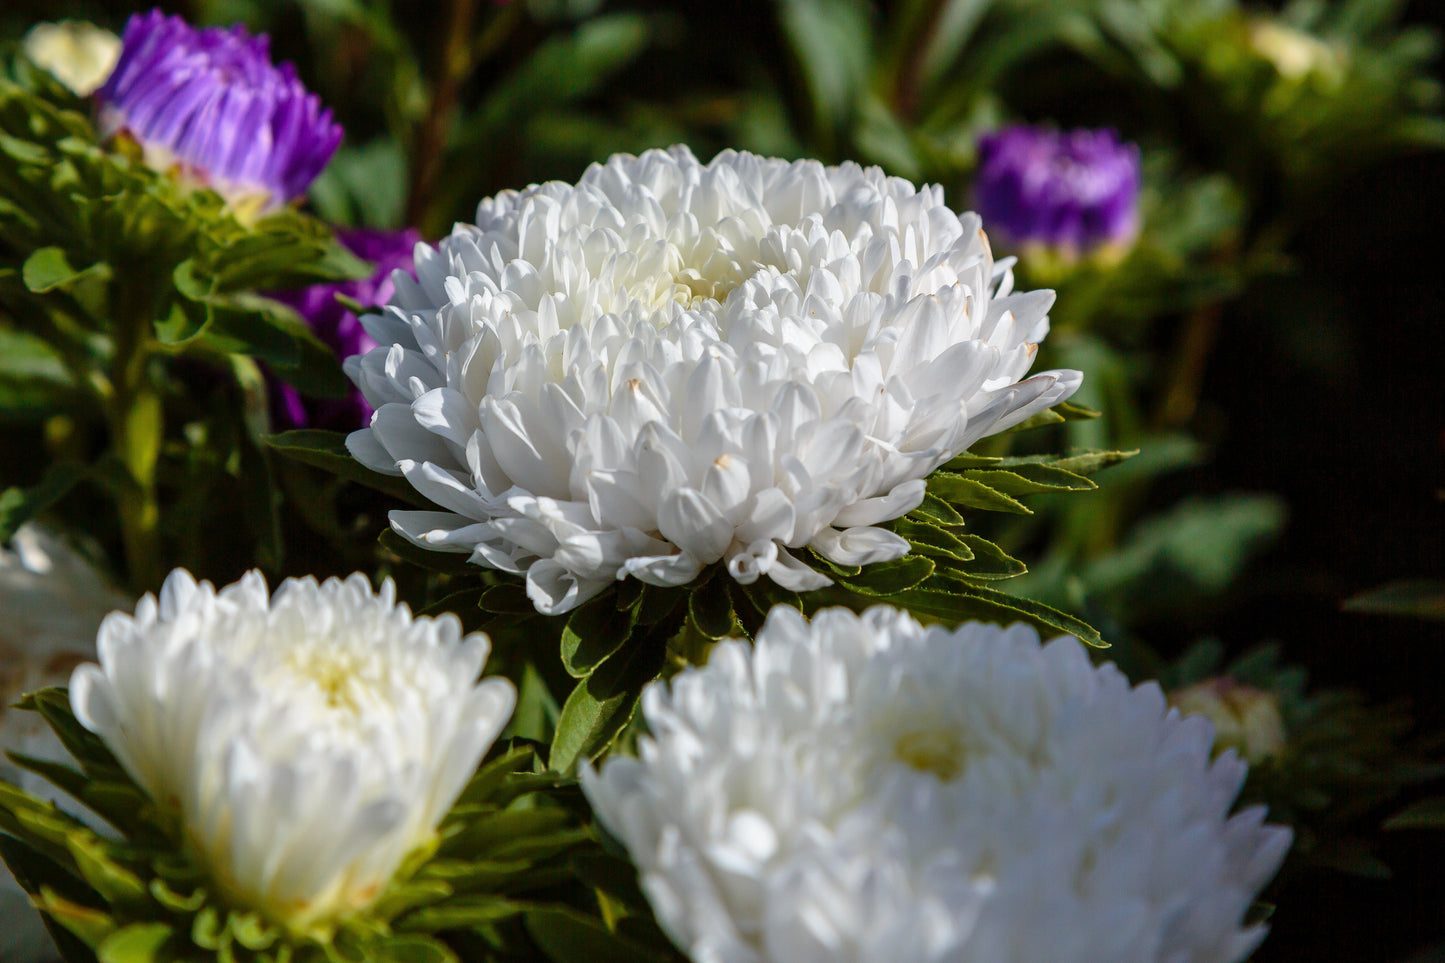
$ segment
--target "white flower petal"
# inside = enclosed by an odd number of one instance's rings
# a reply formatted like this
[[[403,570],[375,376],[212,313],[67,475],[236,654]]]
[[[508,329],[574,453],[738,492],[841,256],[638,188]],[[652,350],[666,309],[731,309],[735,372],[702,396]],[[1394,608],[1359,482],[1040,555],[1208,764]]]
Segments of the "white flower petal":
[[[138,608],[145,617],[112,616],[102,627],[101,665],[83,664],[72,676],[72,705],[79,721],[102,738],[136,782],[163,806],[177,808],[185,833],[210,873],[225,881],[236,898],[296,933],[307,933],[372,904],[409,853],[426,843],[513,710],[516,690],[505,678],[476,681],[490,645],[483,634],[463,635],[456,617],[413,618],[388,582],[376,593],[366,578],[286,580],[271,596],[258,572],[218,591],[177,569],[167,580],[158,604],[149,596]]]
[[[1052,372],[1025,380],[1053,296],[1047,292],[1014,293],[1007,262],[995,263],[976,216],[949,211],[938,187],[918,187],[873,168],[775,160],[727,150],[705,165],[680,147],[593,165],[575,186],[553,182],[483,200],[474,226],[461,225],[436,248],[418,248],[418,280],[399,279],[390,307],[363,320],[380,345],[345,369],[375,408],[370,445],[356,438],[349,445],[363,464],[394,472],[407,460],[415,486],[438,505],[474,521],[505,521],[518,494],[544,496],[585,511],[593,541],[542,546],[528,526],[454,524],[422,543],[455,549],[468,532],[473,561],[512,570],[551,561],[588,582],[598,547],[626,529],[662,537],[676,553],[634,540],[637,563],[617,570],[672,585],[681,572],[727,557],[734,576],[749,580],[761,572],[791,588],[829,584],[784,551],[787,546],[840,543],[824,529],[875,526],[918,505],[924,476],[967,446],[1068,396],[1078,385],[1077,372]],[[850,557],[882,557],[887,539],[869,535],[871,548],[836,548]],[[537,596],[563,606],[580,595],[548,589]],[[742,550],[763,538],[776,542],[779,555]],[[474,486],[475,502],[455,487]]]
[[[843,531],[833,528],[826,528],[817,533],[809,543],[809,547],[831,561],[841,565],[863,565],[900,558],[907,554],[909,547],[907,540],[886,529],[866,527],[851,528]]]
[[[613,757],[598,772],[583,767],[581,785],[601,821],[627,848],[662,928],[690,958],[783,963],[890,963],[897,960],[1241,960],[1260,942],[1263,928],[1242,925],[1255,894],[1278,868],[1291,837],[1286,828],[1264,825],[1260,808],[1228,814],[1240,786],[1237,761],[1211,760],[1210,732],[1168,710],[1156,686],[1132,689],[1112,665],[1094,669],[1079,642],[1067,637],[1042,645],[1032,629],[970,623],[955,631],[924,627],[896,609],[824,610],[810,624],[795,610],[779,605],[752,643],[724,641],[706,664],[644,689],[641,707],[649,735],[639,739],[637,759]]]

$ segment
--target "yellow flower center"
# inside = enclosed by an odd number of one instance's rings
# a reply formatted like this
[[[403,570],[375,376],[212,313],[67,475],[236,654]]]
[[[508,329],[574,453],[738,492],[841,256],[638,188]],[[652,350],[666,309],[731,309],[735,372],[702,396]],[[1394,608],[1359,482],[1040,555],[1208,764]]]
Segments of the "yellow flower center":
[[[915,770],[932,773],[944,782],[952,781],[961,774],[966,760],[967,752],[963,741],[957,732],[944,729],[926,729],[904,733],[895,740],[894,749],[897,759]]]

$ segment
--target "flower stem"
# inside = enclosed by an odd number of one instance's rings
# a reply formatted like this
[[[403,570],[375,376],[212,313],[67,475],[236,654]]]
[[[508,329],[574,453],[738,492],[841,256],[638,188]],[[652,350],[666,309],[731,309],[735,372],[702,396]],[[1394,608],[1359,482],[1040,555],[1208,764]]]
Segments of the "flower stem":
[[[406,223],[415,225],[420,224],[431,199],[440,169],[446,131],[461,84],[470,73],[475,62],[472,35],[477,9],[476,0],[451,0],[449,21],[441,63],[441,72],[425,118],[421,125],[412,159],[410,188],[406,204]]]
[[[150,376],[151,352],[150,319],[140,307],[146,291],[122,285],[111,380],[113,391],[106,406],[112,449],[125,473],[116,493],[120,528],[129,581],[133,588],[148,590],[158,587],[163,576],[159,530],[160,512],[156,489],[156,468],[164,434],[163,404],[160,393]]]

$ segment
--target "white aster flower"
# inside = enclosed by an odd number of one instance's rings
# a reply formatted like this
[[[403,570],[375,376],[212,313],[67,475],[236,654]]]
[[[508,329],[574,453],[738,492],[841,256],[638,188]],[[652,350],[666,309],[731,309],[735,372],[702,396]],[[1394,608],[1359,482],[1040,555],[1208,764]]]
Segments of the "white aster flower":
[[[11,763],[3,754],[10,751],[59,762],[70,759],[63,746],[38,714],[12,708],[23,694],[49,686],[64,685],[76,664],[94,658],[96,629],[109,611],[129,607],[129,601],[115,591],[87,561],[56,536],[31,522],[17,530],[9,548],[0,545],[0,697],[0,778],[83,817],[86,810],[44,779]],[[59,958],[36,910],[8,870],[0,863],[0,960],[16,963]]]
[[[56,23],[46,22],[35,25],[27,32],[24,42],[24,52],[31,61],[48,71],[65,86],[81,97],[89,96],[103,84],[113,71],[121,52],[121,39],[113,33],[92,23],[82,21],[64,20]]]
[[[71,682],[71,702],[79,721],[102,737],[131,776],[162,806],[178,812],[186,838],[227,900],[259,911],[297,933],[325,932],[331,922],[371,905],[408,854],[428,841],[512,712],[516,690],[502,677],[477,681],[490,647],[485,634],[462,635],[458,619],[413,617],[388,580],[375,594],[363,574],[341,580],[287,579],[272,596],[257,571],[218,591],[179,569],[170,574],[158,599],[146,594],[132,616],[113,614],[102,625],[98,640],[100,664],[78,667]]]
[[[1230,752],[1211,763],[1212,732],[1206,720],[1169,711],[1156,684],[1133,688],[1112,665],[1095,669],[1079,641],[1065,636],[1042,646],[1033,629],[970,623],[955,631],[921,627],[903,612],[879,606],[859,616],[840,609],[822,611],[810,625],[796,611],[779,606],[762,628],[755,647],[732,640],[718,646],[707,665],[645,689],[642,707],[651,736],[640,741],[640,758],[611,758],[599,773],[584,767],[583,786],[603,823],[625,843],[663,928],[697,963],[890,963],[894,961],[1069,961],[1189,963],[1242,960],[1263,938],[1263,928],[1241,924],[1255,893],[1276,870],[1291,840],[1288,829],[1263,825],[1262,807],[1228,815],[1247,768]]]
[[[401,475],[442,510],[392,512],[394,530],[423,548],[466,553],[477,564],[526,575],[528,594],[542,613],[565,612],[629,574],[657,586],[686,584],[716,561],[745,585],[764,575],[793,590],[819,588],[829,581],[788,551],[805,547],[849,566],[901,557],[908,543],[877,525],[919,505],[926,475],[968,446],[1070,396],[1082,380],[1077,371],[1052,371],[1024,379],[1047,328],[1052,292],[1013,293],[1007,264],[995,265],[977,216],[950,211],[938,186],[921,188],[872,168],[783,161],[727,151],[705,165],[677,146],[592,166],[576,186],[553,182],[483,200],[474,225],[461,225],[435,249],[418,246],[417,281],[395,274],[396,292],[385,312],[361,319],[379,346],[345,366],[376,413],[347,443],[358,460],[378,471]]]

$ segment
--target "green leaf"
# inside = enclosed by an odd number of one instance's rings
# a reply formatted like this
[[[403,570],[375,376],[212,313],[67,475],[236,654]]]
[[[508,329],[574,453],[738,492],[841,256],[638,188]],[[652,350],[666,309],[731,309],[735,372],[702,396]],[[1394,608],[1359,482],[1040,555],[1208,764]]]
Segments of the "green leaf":
[[[649,952],[645,947],[608,930],[601,920],[562,906],[529,911],[525,918],[528,933],[554,963],[644,963],[665,958]]]
[[[984,579],[991,580],[1012,578],[1026,573],[1027,569],[1024,563],[1007,554],[994,543],[980,536],[971,534],[960,534],[959,538],[973,554],[973,558],[966,562],[955,566],[951,566],[951,570],[961,573],[972,579]]]
[[[126,778],[119,764],[101,739],[78,722],[70,707],[68,691],[61,687],[51,687],[28,694],[19,704],[23,708],[38,711],[72,757],[78,761],[91,780],[99,778]]]
[[[965,519],[958,511],[937,495],[928,492],[919,507],[910,512],[908,517],[918,517],[925,521],[947,526],[957,526],[965,524]]]
[[[536,607],[526,593],[525,584],[517,580],[509,580],[502,583],[488,587],[481,595],[477,604],[484,611],[500,614],[519,615],[531,615],[536,613]]]
[[[932,588],[913,589],[899,594],[892,599],[893,603],[924,619],[956,625],[971,618],[1005,624],[1020,621],[1028,623],[1048,633],[1061,633],[1073,635],[1086,644],[1096,647],[1107,647],[1097,630],[1083,621],[1038,602],[1015,597],[999,591],[949,580],[947,590]]]
[[[408,914],[394,923],[398,930],[417,932],[435,932],[493,924],[518,915],[528,908],[528,904],[488,894],[477,894],[450,898],[438,904],[421,908]]]
[[[1068,421],[1096,419],[1101,416],[1102,412],[1083,406],[1063,402],[1033,416],[1009,429],[1006,433],[1020,432]]]
[[[549,755],[549,766],[552,770],[571,773],[581,758],[593,758],[607,748],[630,720],[643,686],[654,678],[662,667],[665,655],[665,640],[670,632],[635,636],[619,651],[596,668],[591,675],[576,686],[563,705]]]
[[[913,553],[962,562],[973,560],[973,550],[955,532],[918,520],[918,516],[905,517],[896,521],[893,526],[894,532],[909,541]]]
[[[579,829],[572,814],[558,807],[544,807],[487,813],[465,820],[461,830],[444,842],[441,849],[447,859],[473,861],[484,858],[491,861],[519,859],[533,855],[532,851],[550,849],[558,840],[570,845]],[[442,869],[438,866],[427,869],[428,873]]]
[[[43,778],[75,798],[81,798],[90,781],[87,777],[70,766],[48,759],[30,756],[22,753],[6,751],[5,755],[16,765]]]
[[[831,142],[848,124],[860,94],[870,79],[873,58],[872,43],[873,29],[869,8],[859,0],[782,0],[778,5],[779,20],[798,67],[798,73],[808,91],[814,134]]]
[[[734,632],[734,612],[728,584],[731,580],[724,571],[713,571],[712,576],[691,591],[688,599],[689,613],[692,624],[700,634],[711,639],[723,638]]]
[[[372,950],[368,955],[380,963],[457,963],[457,956],[444,944],[437,940],[418,935],[402,935],[389,937],[374,944]]]
[[[917,585],[932,574],[936,564],[930,559],[915,555],[908,555],[899,559],[864,566],[860,575],[841,580],[848,588],[866,595],[889,597]]]
[[[572,855],[570,865],[576,877],[590,887],[601,891],[631,907],[645,910],[649,904],[639,885],[637,868],[628,860],[603,850],[593,850]]]
[[[58,461],[50,464],[38,482],[29,488],[13,487],[0,491],[0,543],[7,543],[24,523],[60,500],[93,471],[92,467],[69,461]]]
[[[1416,801],[1385,820],[1383,827],[1389,830],[1412,829],[1424,829],[1437,830],[1445,828],[1445,797],[1438,796]]]
[[[100,963],[164,963],[177,958],[167,947],[175,933],[168,924],[157,922],[129,924],[106,937],[97,948],[97,957]]]
[[[264,950],[275,943],[280,934],[277,928],[266,922],[258,913],[233,910],[228,914],[226,927],[236,942],[247,949],[254,950]]]
[[[1038,464],[1019,464],[1005,470],[978,469],[968,471],[965,477],[982,483],[995,490],[1011,496],[1019,496],[1038,493],[1070,491],[1087,491],[1097,489],[1097,484],[1082,476],[1058,467]]]
[[[113,860],[108,851],[112,845],[90,833],[73,833],[68,840],[69,848],[77,867],[87,882],[113,906],[118,906],[133,912],[144,909],[150,905],[148,888],[140,878]]]
[[[952,474],[940,471],[932,474],[927,480],[928,492],[952,504],[992,511],[997,511],[1028,515],[1032,511],[1007,494],[969,476]]]
[[[1438,621],[1445,620],[1445,581],[1423,578],[1413,578],[1394,581],[1347,599],[1341,606],[1346,611],[1411,617]]]
[[[76,271],[70,264],[65,253],[61,248],[52,246],[38,249],[26,259],[22,268],[22,278],[27,289],[33,293],[41,294],[70,286],[88,277],[104,280],[109,279],[112,273],[109,265],[101,262]]]
[[[1053,467],[1062,469],[1078,475],[1092,475],[1103,469],[1127,460],[1139,454],[1138,448],[1131,450],[1108,450],[1088,451],[1053,460],[1049,462]]]
[[[573,678],[585,678],[629,640],[636,618],[636,610],[618,611],[612,599],[605,592],[577,608],[568,618],[561,637],[561,656],[564,668]]]
[[[264,440],[268,447],[284,456],[326,471],[340,478],[358,483],[418,507],[433,508],[403,477],[383,474],[371,470],[356,460],[346,448],[346,433],[313,429],[300,429],[269,435]]]
[[[60,355],[45,341],[21,331],[0,327],[0,418],[17,417],[33,411],[43,414],[64,404],[75,391],[75,385]]]

